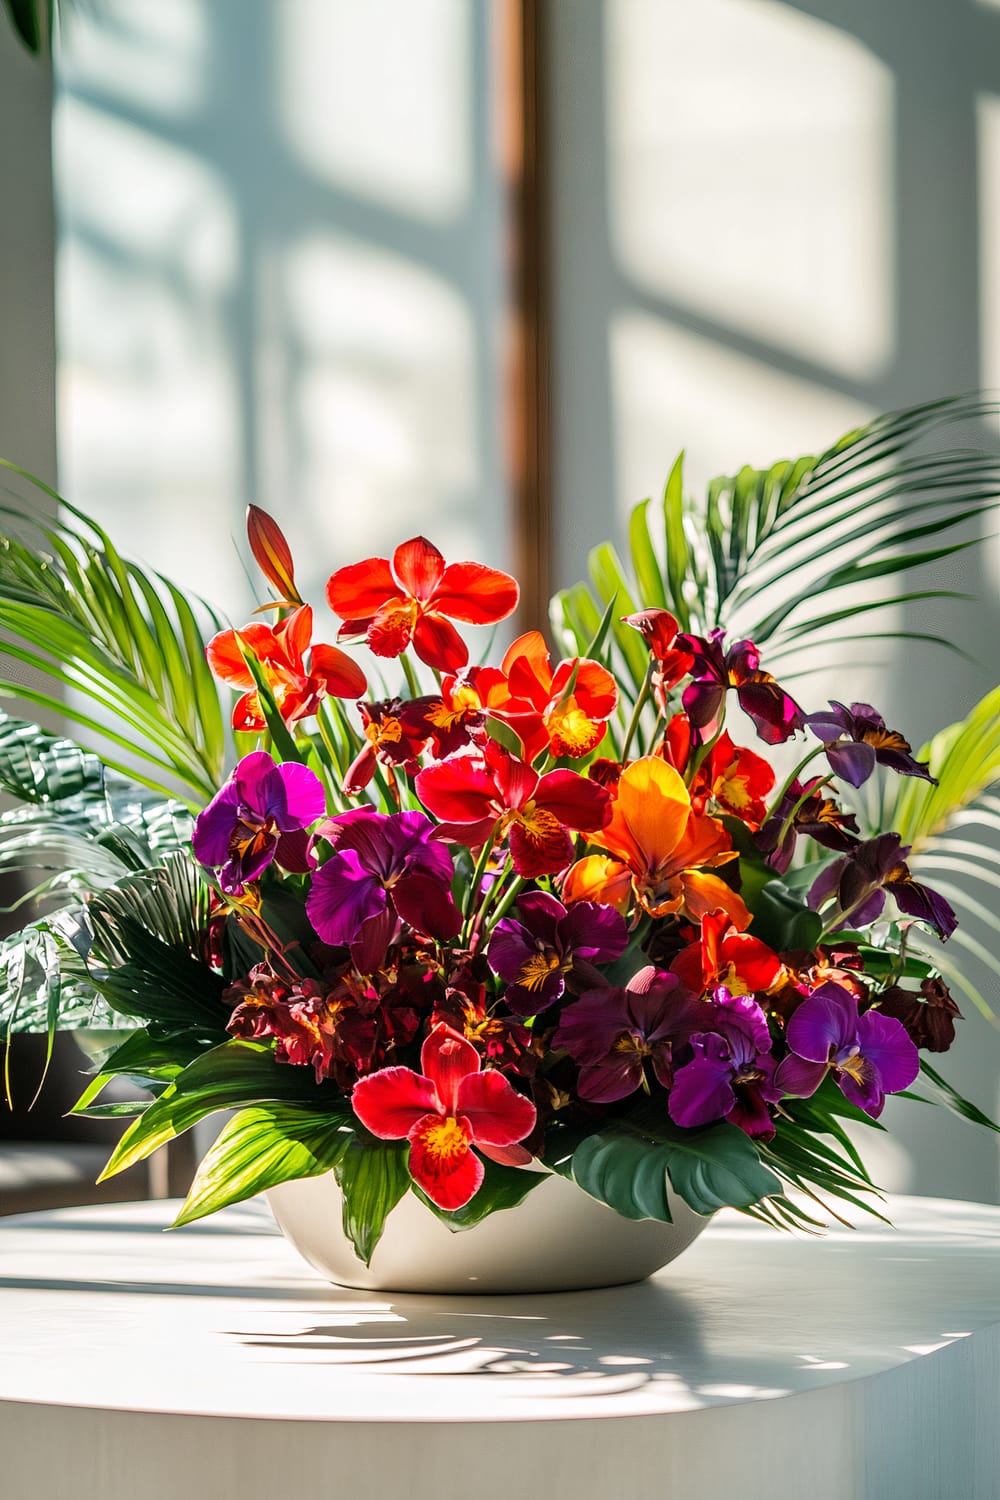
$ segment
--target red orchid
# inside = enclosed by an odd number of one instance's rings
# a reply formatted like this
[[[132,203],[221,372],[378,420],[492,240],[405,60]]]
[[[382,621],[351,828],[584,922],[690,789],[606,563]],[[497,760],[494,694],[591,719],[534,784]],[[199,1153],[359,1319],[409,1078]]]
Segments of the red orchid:
[[[412,700],[407,706],[413,723],[420,721],[434,757],[439,760],[470,744],[479,742],[484,738],[487,714],[493,704],[505,702],[509,695],[505,677],[496,667],[466,667],[462,672],[447,674],[442,679],[439,693]]]
[[[709,802],[715,803],[725,812],[737,817],[752,831],[757,831],[767,815],[766,797],[774,787],[775,775],[767,761],[752,751],[734,744],[727,732],[722,731],[699,767],[690,785],[692,805],[696,811],[703,811]],[[665,759],[683,774],[689,761],[693,738],[690,722],[686,715],[680,714],[670,719],[664,736],[663,753]]]
[[[245,732],[261,732],[266,726],[253,677],[241,651],[240,642],[253,653],[262,667],[284,722],[290,724],[315,713],[323,696],[356,698],[368,689],[364,672],[348,655],[336,647],[322,644],[310,645],[312,630],[312,609],[302,605],[273,627],[255,621],[237,631],[230,629],[216,634],[206,645],[206,657],[214,675],[234,686],[248,689],[233,708],[232,727]],[[305,651],[310,650],[310,665],[305,664]]]
[[[556,756],[582,757],[595,749],[604,736],[605,723],[617,704],[617,688],[613,675],[597,662],[586,658],[563,659],[554,670],[543,636],[537,631],[529,631],[515,640],[502,659],[501,670],[507,680],[508,698],[494,701],[491,713],[514,729],[522,741],[525,761],[532,761],[545,750]]]
[[[372,558],[338,569],[327,582],[327,598],[331,609],[343,622],[337,639],[364,637],[370,649],[380,657],[397,657],[412,644],[418,657],[433,668],[454,673],[468,662],[468,649],[450,620],[476,624],[493,624],[507,617],[517,606],[520,591],[515,580],[507,574],[471,561],[446,565],[442,553],[421,535],[397,546],[392,559]]]
[[[592,833],[603,827],[610,815],[611,799],[605,789],[571,771],[559,769],[541,775],[492,740],[486,742],[480,754],[457,754],[418,773],[414,786],[423,805],[442,822],[436,834],[476,849],[491,838],[508,839],[514,870],[525,879],[558,872],[570,862],[573,845],[570,830]]]
[[[736,926],[727,912],[718,909],[702,916],[699,939],[681,951],[669,967],[694,994],[702,994],[721,985],[734,997],[769,990],[783,972],[781,960],[766,944]]]
[[[475,1047],[443,1022],[434,1026],[421,1048],[422,1074],[401,1066],[388,1067],[361,1079],[355,1086],[350,1100],[360,1122],[380,1139],[410,1139],[409,1170],[414,1181],[439,1208],[453,1212],[468,1203],[483,1182],[484,1166],[473,1147],[492,1159],[508,1164],[530,1159],[526,1150],[515,1148],[534,1128],[537,1113],[531,1101],[515,1091],[507,1078],[496,1070],[481,1071],[481,1059]]]

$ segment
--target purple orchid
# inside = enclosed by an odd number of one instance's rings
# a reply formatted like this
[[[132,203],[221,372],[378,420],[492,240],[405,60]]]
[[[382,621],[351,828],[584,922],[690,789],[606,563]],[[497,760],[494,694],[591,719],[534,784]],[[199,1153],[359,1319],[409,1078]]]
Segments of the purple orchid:
[[[773,1081],[783,1094],[806,1098],[815,1092],[830,1069],[846,1098],[875,1119],[881,1114],[886,1095],[908,1088],[920,1072],[917,1048],[901,1022],[872,1008],[859,1015],[857,998],[842,986],[830,981],[818,987],[794,1012],[785,1031],[790,1052],[779,1065]]]
[[[808,894],[808,904],[817,911],[832,897],[836,903],[836,914],[829,920],[840,926],[864,927],[877,920],[883,909],[887,892],[892,894],[901,912],[932,925],[944,942],[958,926],[956,915],[946,899],[928,887],[914,880],[905,861],[910,846],[902,846],[899,833],[888,832],[860,843],[849,855],[834,861],[824,869],[813,883]]]
[[[220,868],[219,883],[224,892],[239,897],[247,884],[255,880],[274,859],[285,869],[301,872],[308,870],[306,828],[325,813],[325,795],[320,781],[309,768],[291,761],[278,765],[266,751],[254,751],[239,762],[229,780],[196,819],[192,843],[196,858],[208,868]]]
[[[577,1089],[580,1098],[599,1103],[611,1102],[630,1095],[645,1082],[645,1060],[649,1059],[657,1082],[669,1089],[673,1076],[672,1043],[685,1039],[697,1028],[695,1003],[676,975],[649,966],[634,976],[627,987],[589,990],[563,1011],[561,1022],[552,1040],[555,1047],[563,1047],[580,1067]]]
[[[675,1071],[668,1107],[671,1119],[681,1127],[692,1128],[724,1119],[744,1130],[750,1137],[771,1138],[776,1130],[767,1106],[782,1098],[782,1091],[774,1085],[775,1065],[767,1020],[761,1007],[749,996],[734,997],[725,987],[718,987],[709,1003],[702,1002],[705,1029],[690,1035],[693,1058]]]
[[[456,936],[462,923],[450,893],[453,869],[450,855],[443,845],[430,839],[434,826],[421,812],[407,812],[385,815],[364,807],[336,816],[320,830],[335,850],[314,874],[306,904],[307,915],[320,939],[332,945],[352,944],[352,955],[361,972],[371,974],[379,965],[398,917],[420,933],[441,940]]]
[[[599,986],[603,980],[595,965],[617,959],[627,944],[627,931],[623,917],[610,906],[584,901],[576,902],[568,909],[552,895],[532,890],[519,898],[517,908],[520,920],[504,917],[493,932],[486,954],[490,966],[507,985],[504,998],[510,1009],[523,1016],[534,1015],[560,998],[569,982],[577,990]]]
[[[900,774],[920,777],[936,784],[927,764],[919,762],[912,756],[910,743],[898,732],[888,729],[882,716],[868,704],[856,702],[848,706],[831,699],[829,710],[808,715],[804,723],[824,744],[825,753],[833,772],[854,787],[859,787],[869,778],[877,764],[892,768]]]
[[[676,636],[675,647],[693,655],[692,682],[683,691],[682,702],[694,732],[699,734],[717,721],[728,689],[735,688],[740,706],[752,720],[761,739],[768,744],[783,743],[804,726],[804,715],[797,703],[781,688],[771,674],[761,670],[759,650],[751,640],[739,640],[727,652],[724,645],[725,631],[714,628],[707,638],[684,634]]]

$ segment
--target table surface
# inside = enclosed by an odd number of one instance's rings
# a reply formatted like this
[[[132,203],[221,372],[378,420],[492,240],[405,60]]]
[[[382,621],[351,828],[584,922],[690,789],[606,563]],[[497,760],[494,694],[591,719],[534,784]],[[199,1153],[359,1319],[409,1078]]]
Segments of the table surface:
[[[833,1229],[821,1239],[785,1236],[732,1213],[720,1214],[690,1250],[649,1282],[605,1291],[513,1297],[433,1297],[348,1290],[323,1284],[276,1231],[265,1208],[254,1202],[166,1235],[172,1205],[163,1201],[62,1210],[0,1220],[0,1402],[124,1411],[324,1422],[501,1422],[675,1414],[741,1403],[767,1402],[858,1381],[925,1359],[1000,1322],[1000,1209],[953,1201],[900,1198],[889,1201],[893,1228],[871,1220],[855,1230]]]

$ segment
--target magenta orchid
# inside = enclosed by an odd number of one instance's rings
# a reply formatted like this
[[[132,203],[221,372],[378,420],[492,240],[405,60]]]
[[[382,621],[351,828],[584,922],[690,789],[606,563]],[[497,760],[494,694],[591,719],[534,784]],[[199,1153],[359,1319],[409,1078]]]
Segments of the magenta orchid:
[[[228,895],[241,896],[246,886],[258,878],[274,859],[286,870],[304,872],[309,869],[305,830],[325,814],[325,795],[321,782],[310,769],[291,761],[278,766],[266,751],[256,751],[242,758],[230,778],[196,820],[193,838],[194,855],[204,866],[219,869],[219,885]]]

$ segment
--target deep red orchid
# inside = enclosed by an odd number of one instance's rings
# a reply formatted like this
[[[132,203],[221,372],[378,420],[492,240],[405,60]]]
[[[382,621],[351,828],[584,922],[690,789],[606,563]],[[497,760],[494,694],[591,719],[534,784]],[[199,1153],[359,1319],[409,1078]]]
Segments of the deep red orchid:
[[[550,654],[539,631],[529,631],[515,640],[502,659],[501,670],[506,679],[509,696],[504,700],[493,697],[492,715],[508,724],[521,738],[525,761],[532,761],[545,750],[556,756],[582,757],[595,749],[603,738],[606,722],[617,704],[617,686],[610,672],[594,660],[577,658],[561,660],[553,671]]]
[[[558,769],[540,776],[533,768],[490,739],[479,754],[457,754],[418,773],[414,786],[423,805],[442,822],[436,835],[477,849],[491,838],[508,840],[514,870],[522,877],[531,878],[560,871],[571,861],[573,847],[571,831],[592,833],[602,828],[611,814],[611,798],[605,789],[571,771]]]
[[[326,593],[331,610],[343,621],[337,639],[365,638],[367,645],[378,657],[397,657],[412,644],[418,657],[433,668],[449,672],[459,671],[468,661],[468,649],[451,621],[490,625],[507,617],[517,606],[520,591],[515,580],[506,573],[472,562],[446,564],[441,552],[421,535],[397,546],[392,559],[372,558],[341,568],[329,578]]]
[[[259,661],[285,723],[290,724],[315,713],[324,695],[356,699],[368,689],[365,674],[355,661],[337,647],[323,644],[310,645],[312,633],[312,609],[302,605],[273,627],[256,621],[238,630],[230,629],[216,634],[206,645],[206,657],[214,675],[236,687],[248,689],[233,708],[232,723],[235,729],[256,734],[267,727],[253,677],[240,648],[241,641]],[[308,667],[304,661],[307,650],[311,653]]]
[[[529,1153],[515,1148],[535,1128],[536,1110],[530,1100],[515,1091],[506,1077],[496,1070],[481,1071],[481,1057],[473,1045],[444,1023],[434,1025],[421,1050],[422,1074],[405,1067],[390,1067],[368,1075],[355,1085],[351,1101],[356,1116],[371,1133],[382,1139],[410,1139],[409,1170],[414,1181],[439,1208],[453,1212],[469,1202],[483,1182],[484,1166],[472,1147],[502,1163],[524,1163]]]
[[[678,638],[679,627],[676,619],[667,609],[651,608],[623,617],[621,621],[638,630],[648,645],[653,661],[650,682],[656,704],[662,713],[666,713],[669,692],[691,671],[695,660],[694,656]]]

